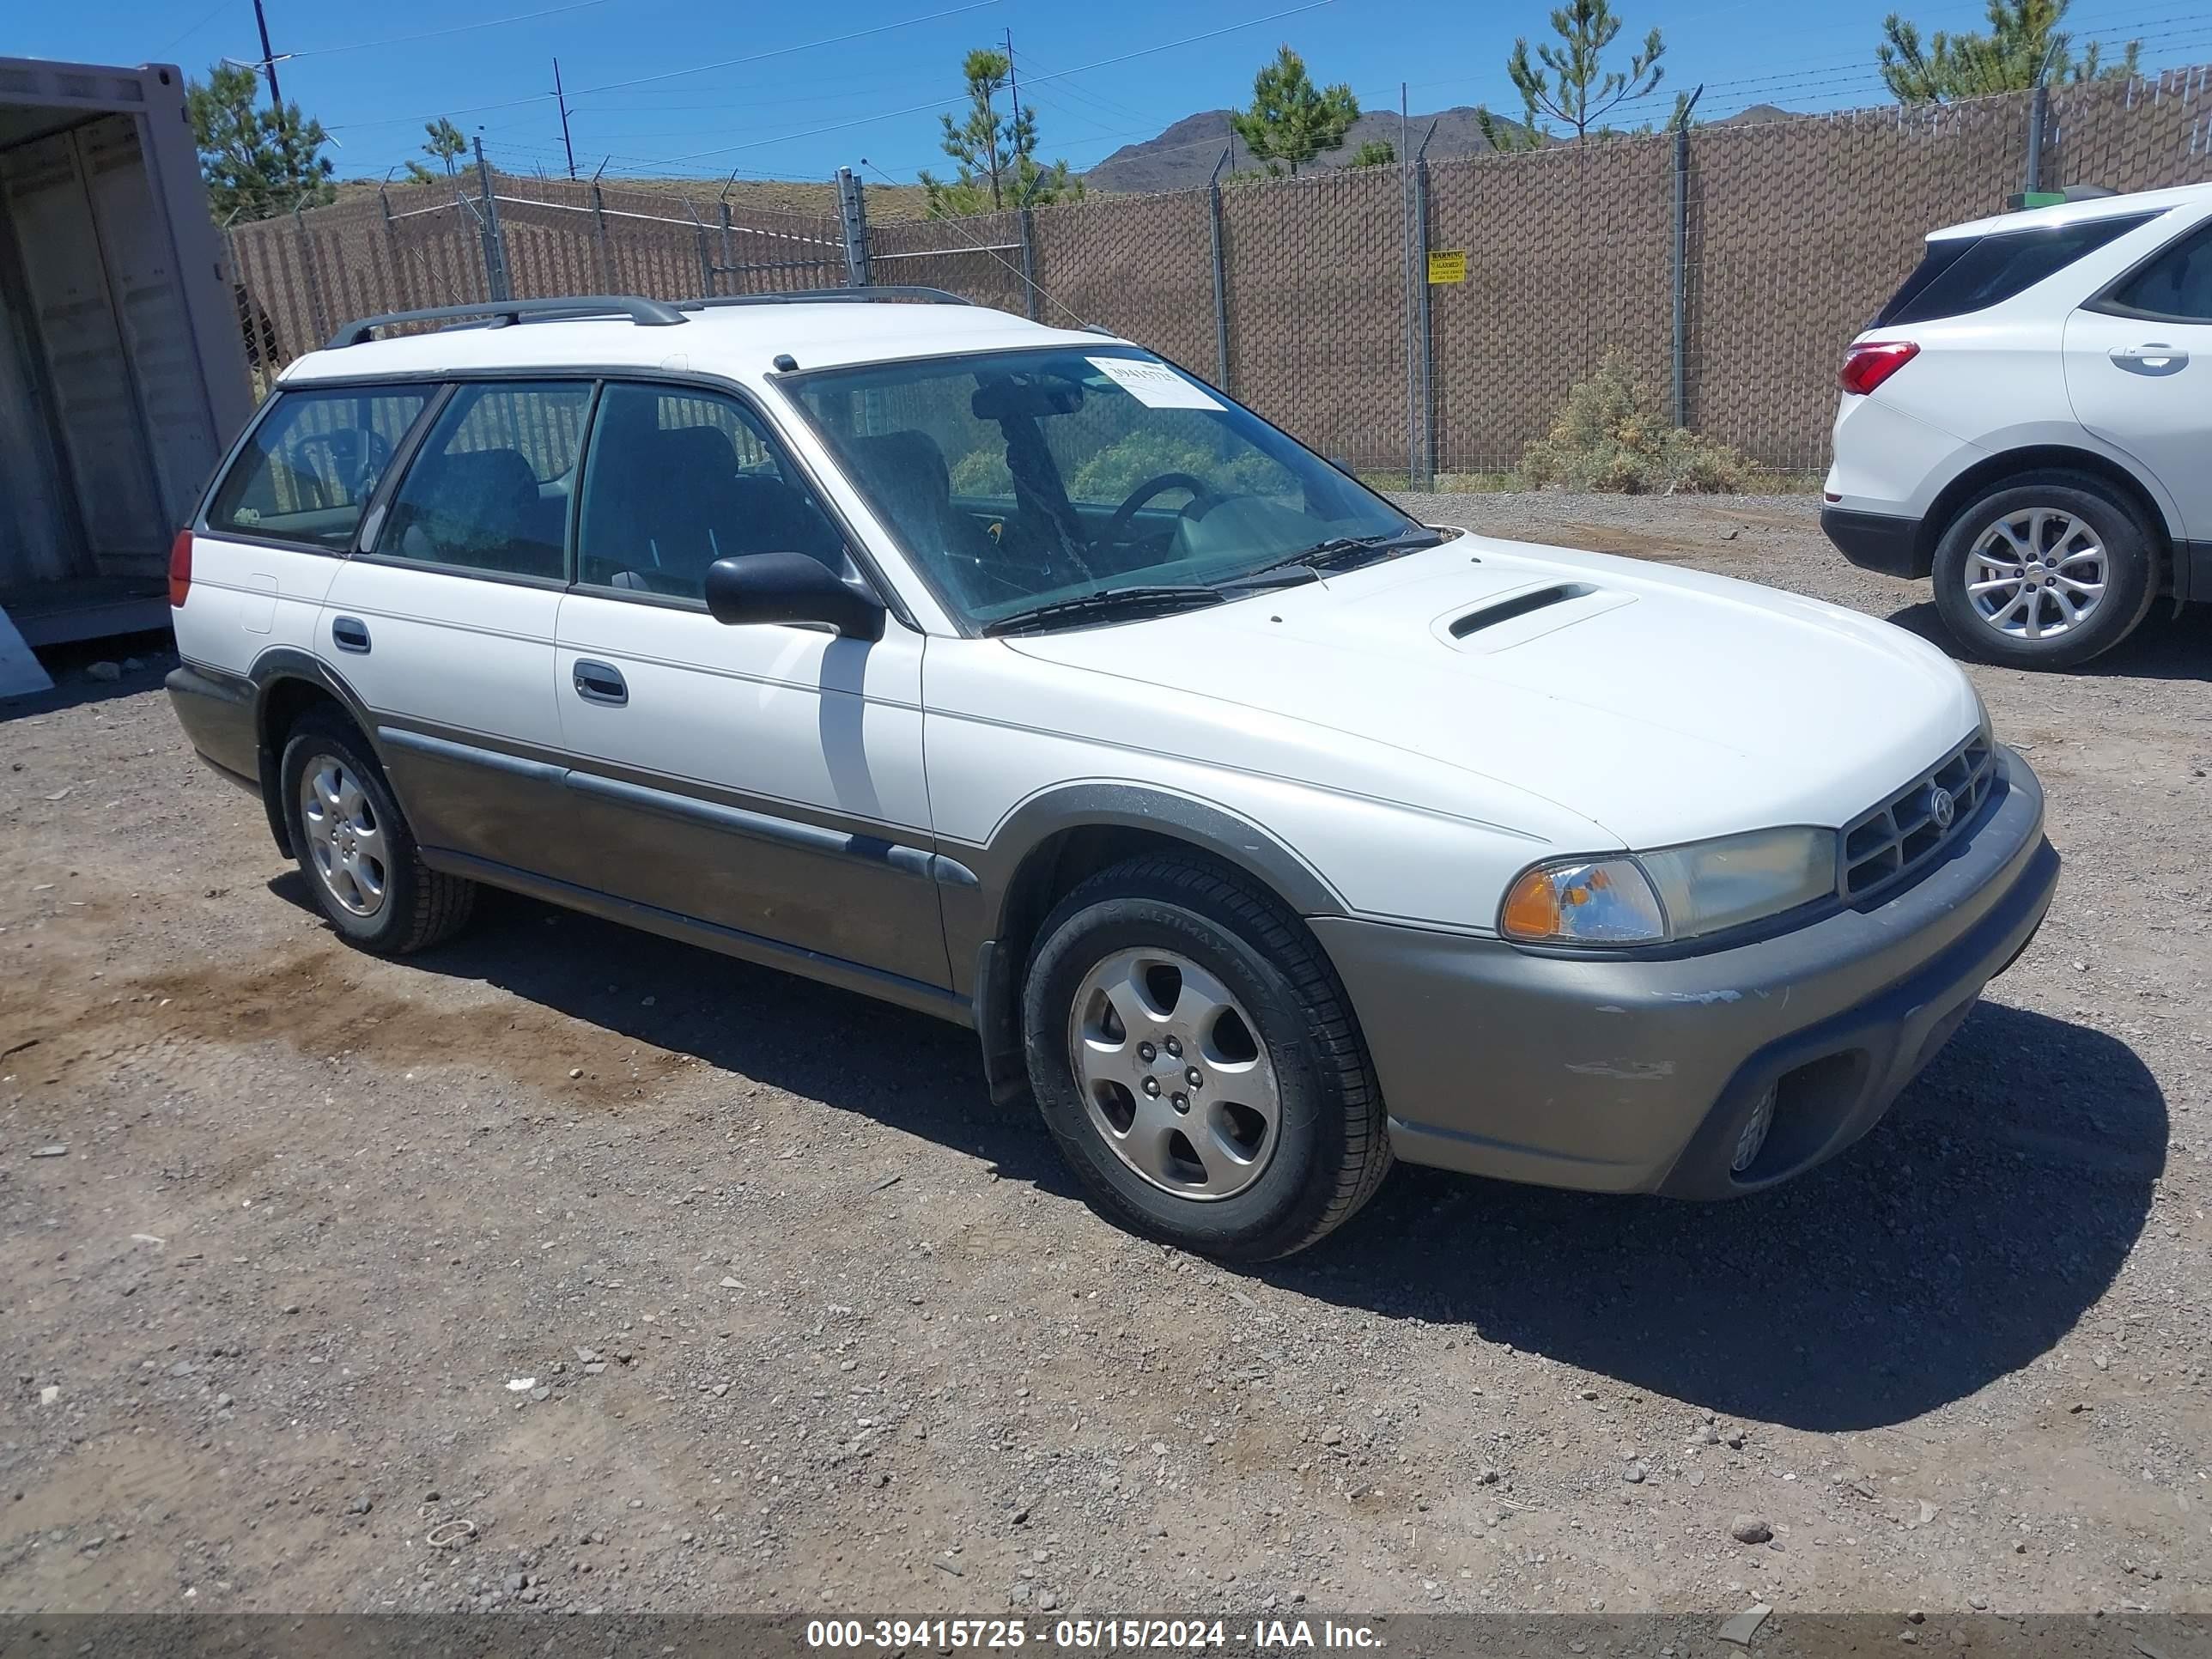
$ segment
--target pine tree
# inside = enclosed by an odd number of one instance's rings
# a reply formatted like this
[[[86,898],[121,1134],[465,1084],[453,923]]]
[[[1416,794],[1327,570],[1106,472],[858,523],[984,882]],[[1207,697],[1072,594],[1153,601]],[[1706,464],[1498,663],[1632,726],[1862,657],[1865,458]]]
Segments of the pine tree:
[[[1532,56],[1527,38],[1517,39],[1506,68],[1524,103],[1523,132],[1516,134],[1481,111],[1477,118],[1486,137],[1497,149],[1534,149],[1550,137],[1547,119],[1556,119],[1572,130],[1572,142],[1579,143],[1601,125],[1606,116],[1623,102],[1647,95],[1658,86],[1664,72],[1659,63],[1665,51],[1659,28],[1652,28],[1625,70],[1606,69],[1602,56],[1623,27],[1607,0],[1571,0],[1552,13],[1549,20],[1562,44],[1541,44]]]
[[[2091,41],[2077,58],[2071,50],[2072,37],[2057,28],[2068,9],[2068,0],[1988,0],[1988,33],[1936,32],[1924,44],[1917,27],[1893,12],[1886,20],[1877,57],[1887,88],[1900,103],[1944,102],[2004,92],[2029,89],[2043,82],[2077,82],[2130,76],[2137,72],[2142,42],[2129,43],[2119,64],[2104,64],[2098,42]]]
[[[303,117],[296,102],[276,107],[256,107],[260,80],[252,68],[220,64],[211,66],[207,81],[187,83],[187,111],[215,216],[220,223],[263,219],[301,207],[326,204],[335,198],[332,162],[318,153],[329,138],[319,121]]]
[[[1084,187],[1062,159],[1047,166],[1036,161],[1037,131],[1035,109],[1018,106],[1001,118],[994,100],[1012,76],[1012,63],[1006,52],[988,47],[969,51],[962,65],[970,104],[964,119],[942,115],[942,149],[957,164],[956,177],[945,181],[924,170],[919,179],[927,192],[929,217],[949,217],[1080,198]]]
[[[441,118],[425,124],[427,141],[422,147],[423,152],[441,163],[443,176],[449,179],[454,175],[456,161],[466,155],[470,147],[468,139],[449,118]],[[433,183],[440,175],[427,166],[410,159],[405,164],[410,182]]]
[[[1255,76],[1251,108],[1231,112],[1233,130],[1270,175],[1279,176],[1285,166],[1292,177],[1319,154],[1341,149],[1349,129],[1360,115],[1358,102],[1346,83],[1339,83],[1322,89],[1314,85],[1303,58],[1286,44]]]

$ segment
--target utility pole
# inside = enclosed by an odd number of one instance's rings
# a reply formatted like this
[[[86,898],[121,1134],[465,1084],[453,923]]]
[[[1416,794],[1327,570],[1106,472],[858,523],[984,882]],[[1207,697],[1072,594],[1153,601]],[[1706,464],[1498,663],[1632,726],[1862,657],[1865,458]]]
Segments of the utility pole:
[[[1011,37],[1011,29],[1009,26],[1004,32],[1004,44],[1008,64],[1010,96],[1012,106],[1012,128],[1018,142],[1021,117],[1018,76]],[[1011,160],[1013,169],[1017,207],[1025,207],[1027,204],[1019,168],[1018,142]]]
[[[281,112],[283,107],[275,66],[276,61],[272,51],[262,0],[254,0],[254,7],[260,42],[263,52],[262,66],[268,82],[272,106]]]
[[[568,118],[569,112],[566,107],[557,55],[552,61],[556,88],[556,103],[560,112],[568,178],[573,182],[577,175],[570,136]]]
[[[496,197],[481,136],[474,139],[475,161],[482,200],[482,232],[489,298],[498,301],[513,297],[507,267],[503,234],[499,222]]]

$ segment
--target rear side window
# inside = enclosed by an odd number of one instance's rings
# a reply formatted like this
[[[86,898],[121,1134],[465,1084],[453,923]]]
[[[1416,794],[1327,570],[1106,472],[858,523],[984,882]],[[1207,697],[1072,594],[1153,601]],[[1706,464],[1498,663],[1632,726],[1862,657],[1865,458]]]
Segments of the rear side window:
[[[2174,244],[2116,285],[2095,308],[2152,319],[2192,322],[2212,322],[2212,225],[2207,225]]]
[[[464,385],[444,408],[400,485],[374,550],[379,556],[500,574],[564,580],[566,522],[592,386],[584,382]]]
[[[1920,264],[1874,321],[1876,327],[1945,319],[1982,310],[2009,299],[2155,216],[2141,215],[2095,220],[2064,227],[2006,232],[1974,238],[1948,239],[1929,244]]]
[[[337,550],[349,548],[363,510],[397,447],[428,401],[428,388],[287,390],[256,428],[215,493],[207,516],[210,529]]]
[[[706,568],[718,559],[768,551],[804,552],[842,575],[850,573],[841,538],[800,474],[787,462],[750,410],[727,398],[641,385],[609,384],[602,396],[589,447],[580,514],[578,580],[580,584],[696,599],[703,597]]]

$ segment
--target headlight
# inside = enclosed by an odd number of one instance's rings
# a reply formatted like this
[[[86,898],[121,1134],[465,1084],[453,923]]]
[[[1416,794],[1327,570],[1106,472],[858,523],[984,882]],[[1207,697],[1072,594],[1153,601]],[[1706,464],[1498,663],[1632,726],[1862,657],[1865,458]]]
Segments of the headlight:
[[[1638,855],[1555,861],[1533,867],[1516,879],[1501,909],[1500,931],[1506,938],[1531,942],[1601,945],[1647,944],[1692,938],[1749,923],[1829,896],[1835,890],[1837,848],[1834,831],[1811,828],[1787,828],[1752,832]]]
[[[1572,860],[1539,866],[1522,873],[1510,890],[1501,914],[1501,932],[1513,939],[1570,943],[1624,944],[1656,942],[1667,938],[1666,921],[1652,884],[1632,859],[1618,858],[1597,861]]]

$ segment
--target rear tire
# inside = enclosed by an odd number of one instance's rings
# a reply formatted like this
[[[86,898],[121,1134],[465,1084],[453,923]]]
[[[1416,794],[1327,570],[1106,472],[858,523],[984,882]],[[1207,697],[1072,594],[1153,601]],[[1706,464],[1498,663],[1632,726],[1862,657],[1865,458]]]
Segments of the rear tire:
[[[477,884],[428,868],[373,754],[352,723],[328,709],[316,708],[302,715],[288,733],[277,775],[292,845],[316,906],[348,941],[377,955],[402,956],[428,948],[458,933],[473,914]]]
[[[1091,878],[1065,897],[1044,922],[1023,987],[1024,1036],[1030,1086],[1048,1130],[1103,1213],[1121,1225],[1167,1243],[1223,1260],[1255,1262],[1296,1253],[1343,1224],[1371,1197],[1392,1164],[1380,1093],[1345,994],[1326,959],[1289,911],[1241,877],[1199,861],[1161,856],[1132,860]]]
[[[2057,669],[2080,665],[2121,642],[2143,621],[2157,595],[2158,539],[2154,531],[2099,481],[2084,474],[2054,471],[2022,477],[1970,504],[1954,517],[1938,544],[1932,570],[1936,605],[1950,633],[1966,652],[1986,661],[2022,669]]]

